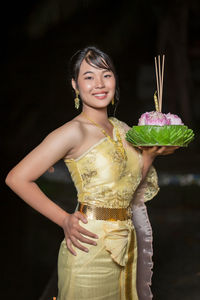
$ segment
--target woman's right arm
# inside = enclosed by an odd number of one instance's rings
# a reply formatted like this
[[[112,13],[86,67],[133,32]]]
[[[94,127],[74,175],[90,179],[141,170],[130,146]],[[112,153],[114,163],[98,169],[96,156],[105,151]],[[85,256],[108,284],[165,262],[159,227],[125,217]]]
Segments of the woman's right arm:
[[[69,125],[64,125],[47,136],[39,146],[38,146],[31,152],[10,171],[6,179],[6,184],[19,196],[28,204],[42,214],[63,228],[65,234],[67,245],[70,251],[75,255],[75,252],[72,247],[72,244],[84,251],[88,250],[80,244],[77,239],[90,244],[95,244],[94,241],[88,239],[81,234],[87,235],[93,238],[97,238],[95,234],[89,232],[79,225],[79,220],[87,224],[87,219],[79,212],[70,215],[52,201],[42,192],[35,182],[41,175],[59,160],[65,156],[72,148],[74,144],[79,131],[77,129],[75,124],[71,125],[69,122]]]

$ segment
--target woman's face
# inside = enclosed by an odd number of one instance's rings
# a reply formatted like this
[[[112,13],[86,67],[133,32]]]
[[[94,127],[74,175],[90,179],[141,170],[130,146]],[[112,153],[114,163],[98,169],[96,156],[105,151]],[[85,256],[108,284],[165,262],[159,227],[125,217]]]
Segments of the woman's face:
[[[83,103],[83,105],[92,107],[97,108],[101,108],[106,107],[110,103],[113,98],[115,93],[116,81],[113,72],[105,69],[101,69],[94,67],[90,65],[84,60],[81,64],[77,82],[78,86],[76,84],[74,80],[72,80],[72,84],[73,88],[78,90]]]

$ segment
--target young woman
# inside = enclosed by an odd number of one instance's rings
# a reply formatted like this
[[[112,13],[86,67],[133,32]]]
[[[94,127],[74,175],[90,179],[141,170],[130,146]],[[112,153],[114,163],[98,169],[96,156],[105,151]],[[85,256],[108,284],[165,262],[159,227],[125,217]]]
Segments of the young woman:
[[[108,118],[107,107],[115,103],[118,99],[118,87],[115,69],[110,59],[105,53],[94,47],[88,47],[74,54],[71,61],[72,85],[76,95],[75,102],[77,108],[82,102],[82,112],[76,117],[48,135],[41,144],[30,153],[16,166],[11,170],[6,179],[6,183],[28,204],[64,229],[65,238],[60,247],[58,263],[58,276],[59,300],[83,300],[151,299],[152,297],[149,287],[151,277],[152,257],[151,238],[151,230],[144,203],[155,195],[158,190],[156,173],[151,165],[156,155],[165,155],[174,152],[175,147],[151,147],[138,150],[131,146],[125,139],[125,134],[129,127],[124,123],[114,118]],[[54,203],[40,190],[34,181],[60,159],[64,159],[77,189],[78,195],[78,208],[72,215],[68,213]]]

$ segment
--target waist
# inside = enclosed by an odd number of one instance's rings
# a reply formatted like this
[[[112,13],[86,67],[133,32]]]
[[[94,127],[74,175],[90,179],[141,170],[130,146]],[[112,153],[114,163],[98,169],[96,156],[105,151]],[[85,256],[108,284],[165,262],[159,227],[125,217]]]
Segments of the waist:
[[[131,209],[130,207],[124,208],[112,208],[98,207],[94,205],[89,205],[82,203],[79,202],[78,207],[78,211],[79,211],[87,216],[88,219],[101,220],[111,221],[115,221],[119,220],[122,221],[126,220],[131,219],[132,215]]]

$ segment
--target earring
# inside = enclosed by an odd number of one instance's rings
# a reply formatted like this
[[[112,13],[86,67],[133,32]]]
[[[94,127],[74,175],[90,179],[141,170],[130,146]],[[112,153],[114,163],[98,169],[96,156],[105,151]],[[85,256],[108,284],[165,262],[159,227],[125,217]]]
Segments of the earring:
[[[74,100],[75,104],[75,108],[78,109],[79,109],[80,103],[80,99],[78,98],[79,94],[79,92],[80,91],[76,90],[76,98]]]
[[[114,105],[114,96],[111,102],[112,105]]]

